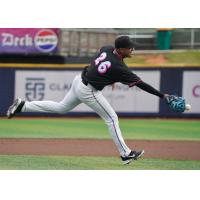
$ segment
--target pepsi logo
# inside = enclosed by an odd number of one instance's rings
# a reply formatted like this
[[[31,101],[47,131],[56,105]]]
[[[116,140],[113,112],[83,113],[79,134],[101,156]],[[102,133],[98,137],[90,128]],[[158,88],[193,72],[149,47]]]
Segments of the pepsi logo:
[[[39,31],[38,30],[37,34],[36,34],[34,39],[35,47],[42,52],[50,52],[54,50],[57,46],[58,42],[58,38],[55,32],[49,29],[43,29]]]

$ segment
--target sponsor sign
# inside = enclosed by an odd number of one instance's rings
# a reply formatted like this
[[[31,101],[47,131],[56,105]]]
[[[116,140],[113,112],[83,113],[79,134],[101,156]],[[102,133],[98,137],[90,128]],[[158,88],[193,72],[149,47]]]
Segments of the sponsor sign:
[[[0,28],[0,53],[48,53],[55,52],[57,51],[58,41],[58,35],[59,29],[48,29],[28,28]]]
[[[15,80],[15,98],[20,97],[29,101],[40,100],[50,100],[58,102],[62,100],[69,90],[74,77],[80,73],[80,71],[28,71],[17,70]],[[159,113],[159,98],[143,91],[136,87],[129,88],[128,86],[118,83],[116,83],[113,91],[111,86],[107,86],[103,91],[103,94],[109,102],[116,112],[125,112],[129,113],[134,112],[140,112]],[[159,89],[160,85],[160,73],[157,69],[157,71],[137,71],[137,75],[156,88]],[[80,111],[89,112],[93,111],[89,107],[83,104],[81,104],[72,110],[75,112],[82,112]]]
[[[200,113],[200,72],[198,71],[185,71],[183,74],[183,89],[182,93],[185,98],[186,98],[186,103],[190,104],[192,107],[192,109],[187,113]]]

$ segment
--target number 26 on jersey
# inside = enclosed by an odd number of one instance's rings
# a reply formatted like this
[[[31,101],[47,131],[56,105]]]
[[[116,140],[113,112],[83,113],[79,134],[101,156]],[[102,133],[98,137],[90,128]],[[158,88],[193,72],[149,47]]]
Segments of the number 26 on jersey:
[[[105,60],[107,56],[108,55],[104,52],[102,53],[101,53],[99,57],[96,58],[94,62],[95,62],[95,66],[99,67],[98,68],[98,72],[101,74],[103,74],[107,72],[107,71],[111,66],[111,62],[109,61],[105,61]]]

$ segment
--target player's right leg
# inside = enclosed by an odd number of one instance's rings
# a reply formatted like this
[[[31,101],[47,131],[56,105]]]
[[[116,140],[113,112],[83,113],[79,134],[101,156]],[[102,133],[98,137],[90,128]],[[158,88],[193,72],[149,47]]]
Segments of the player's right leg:
[[[119,126],[118,117],[117,115],[109,103],[102,94],[101,92],[97,91],[98,92],[92,91],[92,99],[89,101],[84,102],[93,109],[106,123],[108,127],[110,133],[118,149],[121,156],[121,158],[123,162],[123,164],[128,164],[134,160],[136,160],[142,156],[144,152],[144,150],[140,151],[132,150],[126,145],[124,140]]]
[[[124,164],[128,164],[129,163],[133,160],[135,160],[141,156],[144,152],[145,151],[131,151],[125,143],[123,138],[121,132],[119,125],[118,118],[115,112],[108,102],[102,94],[101,92],[94,89],[89,85],[87,86],[80,82],[81,83],[77,84],[76,91],[77,95],[80,99],[83,102],[94,110],[106,123],[108,127],[110,133],[118,149],[121,156],[121,158]]]
[[[117,115],[109,103],[102,94],[101,92],[97,91],[98,92],[93,91],[92,94],[93,98],[94,99],[89,102],[84,102],[93,109],[106,123],[109,129],[109,131],[118,149],[121,156],[120,156],[122,160],[123,164],[128,164],[134,160],[136,160],[141,157],[144,153],[144,150],[138,151],[134,150],[130,150],[128,146],[126,145],[121,132],[119,125],[118,117]]]
[[[94,110],[106,123],[108,127],[110,133],[116,145],[121,156],[121,158],[123,162],[123,164],[127,164],[134,160],[135,160],[140,157],[141,157],[144,152],[143,150],[141,151],[131,151],[127,145],[126,145],[122,136],[121,131],[120,129],[117,115],[109,103],[105,98],[100,91],[95,90],[91,85],[87,85],[87,86],[82,82],[80,76],[79,78],[79,82],[77,82],[75,89],[75,91],[80,100]]]
[[[81,103],[81,102],[76,95],[74,91],[74,87],[76,78],[75,78],[72,84],[72,86],[70,90],[66,95],[63,100],[59,102],[49,101],[29,101],[31,102],[26,101],[24,102],[20,99],[16,99],[12,105],[9,108],[7,112],[7,114],[8,118],[12,118],[16,113],[21,112],[45,112],[54,113],[63,114],[71,110],[79,104]]]

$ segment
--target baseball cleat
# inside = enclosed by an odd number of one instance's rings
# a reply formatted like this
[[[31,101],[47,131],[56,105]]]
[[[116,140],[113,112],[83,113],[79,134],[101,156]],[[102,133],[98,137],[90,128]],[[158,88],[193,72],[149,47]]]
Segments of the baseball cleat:
[[[7,115],[8,119],[12,118],[16,113],[20,112],[25,102],[23,101],[21,100],[23,99],[17,98],[9,108],[7,112]]]
[[[122,160],[124,165],[128,164],[133,161],[138,159],[139,158],[144,154],[144,150],[140,150],[142,151],[131,151],[129,155],[124,157],[122,155],[121,158]]]

